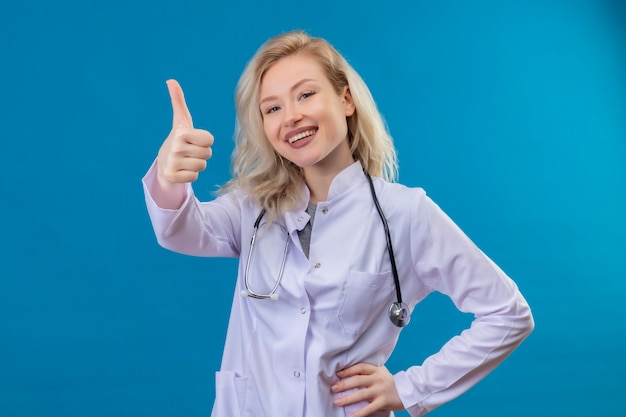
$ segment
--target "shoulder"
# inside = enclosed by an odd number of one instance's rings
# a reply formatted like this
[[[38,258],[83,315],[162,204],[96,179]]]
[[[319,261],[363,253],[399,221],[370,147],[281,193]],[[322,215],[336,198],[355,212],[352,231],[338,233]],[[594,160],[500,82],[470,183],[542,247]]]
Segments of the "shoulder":
[[[377,195],[381,205],[386,212],[399,214],[404,213],[409,214],[414,211],[427,200],[426,191],[421,187],[410,187],[400,183],[390,183],[381,178],[373,178]]]

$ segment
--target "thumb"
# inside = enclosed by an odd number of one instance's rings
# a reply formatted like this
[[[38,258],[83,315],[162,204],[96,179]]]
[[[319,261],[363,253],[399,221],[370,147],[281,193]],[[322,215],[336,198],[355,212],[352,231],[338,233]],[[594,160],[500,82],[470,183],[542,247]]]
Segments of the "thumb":
[[[185,100],[183,91],[179,83],[174,78],[166,81],[171,101],[173,112],[173,127],[177,126],[182,127],[193,128],[192,118]]]

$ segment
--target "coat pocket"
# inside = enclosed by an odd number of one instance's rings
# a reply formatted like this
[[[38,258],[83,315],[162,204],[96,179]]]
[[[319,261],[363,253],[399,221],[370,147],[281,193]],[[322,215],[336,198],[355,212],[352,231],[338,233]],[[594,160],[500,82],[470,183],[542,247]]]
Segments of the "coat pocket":
[[[387,314],[388,307],[393,300],[394,283],[391,272],[373,273],[349,270],[338,314],[338,318],[344,331],[349,334],[356,335],[360,335],[382,314]]]
[[[211,417],[262,417],[262,409],[258,401],[258,395],[253,380],[248,377],[241,377],[230,371],[221,371],[216,373],[216,397],[212,412]]]

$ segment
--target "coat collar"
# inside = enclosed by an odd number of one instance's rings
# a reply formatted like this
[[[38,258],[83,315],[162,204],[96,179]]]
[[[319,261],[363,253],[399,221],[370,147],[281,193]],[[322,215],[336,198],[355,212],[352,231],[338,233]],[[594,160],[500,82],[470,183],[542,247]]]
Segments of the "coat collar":
[[[327,201],[318,203],[318,205],[322,205],[330,203],[335,199],[351,189],[360,186],[365,179],[362,166],[360,162],[356,161],[338,174],[332,181],[329,189]],[[307,186],[303,185],[302,199],[296,208],[285,213],[284,216],[285,225],[290,233],[296,230],[301,231],[310,219],[310,215],[306,211],[310,197],[310,192]]]

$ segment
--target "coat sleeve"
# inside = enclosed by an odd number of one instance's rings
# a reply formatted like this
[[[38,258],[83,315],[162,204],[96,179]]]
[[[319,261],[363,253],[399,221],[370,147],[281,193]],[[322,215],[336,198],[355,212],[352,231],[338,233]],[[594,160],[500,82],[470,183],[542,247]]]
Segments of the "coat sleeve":
[[[418,195],[416,206],[411,219],[411,244],[412,260],[416,273],[427,286],[450,297],[460,311],[473,314],[474,318],[470,327],[448,341],[438,352],[427,358],[421,366],[415,366],[395,375],[396,385],[403,404],[411,416],[420,416],[457,397],[475,385],[497,366],[527,337],[534,327],[534,321],[528,304],[513,281],[479,249],[470,240],[439,207],[422,192]]]
[[[179,253],[196,256],[218,257],[238,257],[241,246],[241,203],[232,193],[221,196],[211,202],[200,202],[194,195],[191,184],[186,184],[186,197],[181,208],[174,210],[159,208],[152,196],[155,191],[156,173],[156,161],[142,180],[146,204],[150,219],[158,242],[162,247]]]

